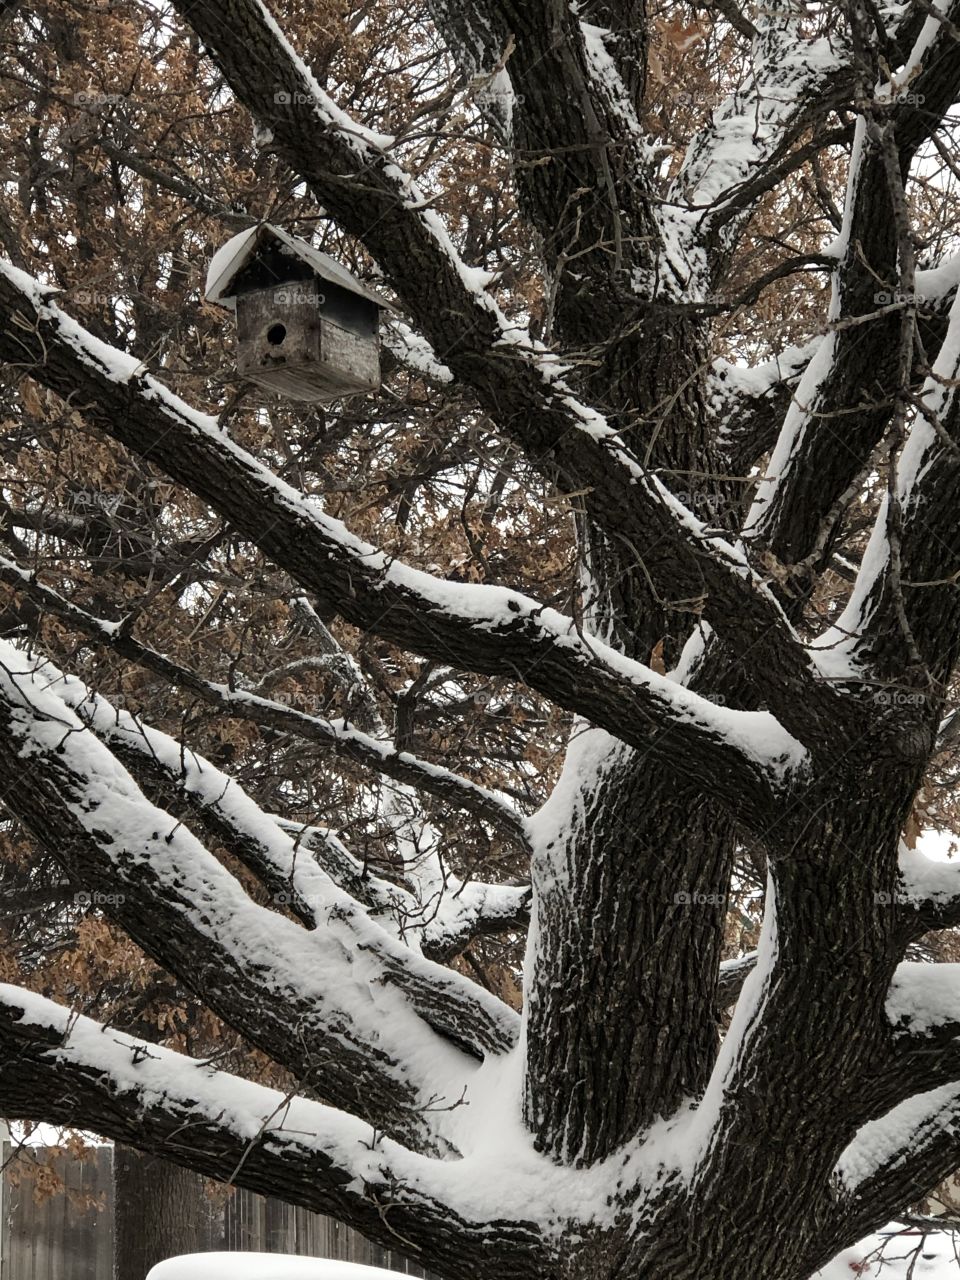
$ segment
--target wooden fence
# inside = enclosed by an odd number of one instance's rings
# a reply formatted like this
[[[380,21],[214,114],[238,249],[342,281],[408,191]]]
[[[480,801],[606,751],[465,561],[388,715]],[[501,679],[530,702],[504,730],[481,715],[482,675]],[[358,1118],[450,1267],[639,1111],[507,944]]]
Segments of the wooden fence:
[[[5,1178],[0,1225],[0,1280],[112,1280],[113,1255],[112,1208],[112,1147],[98,1147],[81,1160],[58,1154],[49,1161],[62,1183],[62,1189],[38,1199],[33,1178],[15,1179],[10,1144],[3,1144]],[[373,1244],[334,1220],[235,1188],[222,1205],[211,1209],[208,1249],[260,1251],[342,1259],[424,1277],[424,1272],[407,1263],[402,1257]]]

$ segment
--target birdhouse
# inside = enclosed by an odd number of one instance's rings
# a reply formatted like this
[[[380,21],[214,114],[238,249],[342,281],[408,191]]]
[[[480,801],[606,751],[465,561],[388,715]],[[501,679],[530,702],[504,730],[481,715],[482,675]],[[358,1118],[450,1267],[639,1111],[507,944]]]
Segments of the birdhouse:
[[[380,385],[379,313],[391,305],[359,282],[334,259],[271,224],[263,223],[235,236],[220,248],[210,263],[206,285],[207,300],[236,311],[238,373],[258,385],[302,401],[325,403],[344,396],[375,391]]]

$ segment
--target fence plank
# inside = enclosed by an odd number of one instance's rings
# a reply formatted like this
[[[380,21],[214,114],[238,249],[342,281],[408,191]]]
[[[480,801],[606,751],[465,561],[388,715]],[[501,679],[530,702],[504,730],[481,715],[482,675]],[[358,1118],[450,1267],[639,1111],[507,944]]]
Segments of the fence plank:
[[[63,1181],[63,1190],[38,1202],[32,1179],[25,1177],[15,1187],[8,1172],[5,1189],[6,1211],[0,1230],[0,1255],[3,1259],[4,1279],[17,1280],[112,1280],[112,1241],[111,1218],[107,1207],[111,1181],[111,1150],[103,1147],[83,1162],[63,1154],[45,1153],[53,1170]],[[3,1154],[4,1163],[10,1157],[11,1147],[5,1143]],[[105,1208],[97,1208],[101,1200]]]
[[[113,1228],[112,1147],[95,1147],[83,1161],[60,1152],[51,1161],[65,1188],[37,1203],[31,1178],[23,1177],[19,1187],[13,1186],[12,1144],[2,1143],[4,1188],[0,1200],[0,1277],[4,1280],[113,1280]],[[429,1274],[406,1262],[404,1258],[369,1241],[334,1220],[242,1189],[234,1189],[210,1215],[209,1250],[244,1250],[332,1258],[381,1267],[423,1278]]]

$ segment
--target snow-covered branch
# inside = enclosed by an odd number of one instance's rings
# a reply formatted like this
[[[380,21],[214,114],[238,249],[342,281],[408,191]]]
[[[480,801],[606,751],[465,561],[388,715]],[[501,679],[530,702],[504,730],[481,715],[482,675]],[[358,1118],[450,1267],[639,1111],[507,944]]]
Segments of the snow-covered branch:
[[[707,392],[709,406],[716,423],[720,444],[734,474],[744,476],[775,443],[799,380],[822,339],[816,338],[802,347],[791,347],[775,358],[753,367],[744,367],[722,360],[715,362],[708,379]]]
[[[914,402],[915,416],[874,523],[853,593],[842,615],[818,644],[845,652],[878,680],[919,691],[910,695],[916,721],[913,750],[926,755],[933,749],[942,694],[957,657],[960,607],[956,585],[960,569],[960,533],[956,519],[960,488],[960,294],[952,304],[947,334],[932,368]]]
[[[824,115],[849,93],[848,51],[836,37],[809,38],[804,31],[804,12],[787,2],[765,7],[753,56],[753,72],[745,87],[730,95],[713,114],[710,122],[693,138],[674,186],[674,197],[697,209],[706,208],[711,228],[733,221],[735,227],[742,225],[764,187],[764,174],[807,128],[814,110]]]
[[[875,1064],[869,1091],[875,1114],[892,1109],[940,1087],[960,1085],[960,964],[908,962],[898,965],[887,995],[885,1011],[890,1033],[884,1051]]]
[[[393,920],[414,906],[402,889],[368,872],[331,830],[309,826],[298,841],[299,826],[285,823],[260,809],[235,781],[204,757],[125,710],[116,707],[76,678],[62,674],[45,662],[42,673],[52,689],[110,749],[140,783],[161,796],[165,810],[172,812],[185,807],[271,891],[275,902],[286,906],[307,928],[318,928],[330,880],[360,904],[390,932]]]
[[[611,277],[628,278],[630,268],[649,258],[651,246],[641,242],[654,227],[650,207],[650,159],[638,113],[646,74],[647,16],[632,0],[611,0],[590,10],[590,21],[582,21],[575,6],[556,10],[549,40],[544,40],[543,15],[538,6],[518,7],[503,0],[430,0],[431,12],[480,107],[498,126],[505,144],[516,159],[516,177],[529,215],[542,237],[545,261],[562,276],[567,256],[595,285],[589,309],[604,330]]]
[[[428,793],[493,825],[507,838],[523,846],[527,842],[523,822],[509,799],[447,769],[398,749],[389,741],[366,733],[340,719],[305,713],[249,690],[234,688],[208,679],[144,645],[115,624],[97,618],[36,581],[27,570],[0,555],[0,579],[25,594],[45,610],[129,660],[194,693],[222,712],[280,732],[285,732],[327,748],[375,772]]]
[[[825,1226],[825,1235],[841,1247],[854,1243],[864,1232],[897,1215],[905,1206],[917,1202],[960,1166],[960,1086],[952,1082],[910,1097],[880,1117],[863,1125],[840,1158],[836,1170],[840,1188]]]
[[[235,879],[182,824],[148,802],[127,771],[49,686],[43,667],[6,643],[2,648],[0,757],[11,781],[4,802],[57,860],[78,889],[102,895],[105,910],[154,958],[210,1004],[214,1011],[301,1078],[314,1080],[330,1099],[342,1100],[380,1124],[427,1139],[431,1126],[417,1110],[425,1098],[458,1090],[472,1055],[502,1051],[512,1043],[517,1021],[510,1009],[458,975],[421,959],[379,927],[317,867],[300,866],[298,886],[308,885],[318,927],[311,931],[273,910],[255,905]],[[277,866],[296,860],[295,843],[274,824],[261,822],[238,789],[231,802],[259,831]],[[428,1063],[415,1064],[426,1027],[436,1028]]]
[[[490,1247],[505,1250],[501,1274],[516,1278],[536,1273],[542,1230],[533,1222],[518,1221],[514,1205],[485,1203],[497,1180],[470,1194],[470,1180],[458,1173],[461,1161],[443,1162],[416,1155],[345,1112],[236,1077],[153,1044],[144,1044],[18,987],[0,986],[0,1090],[5,1116],[85,1128],[217,1178],[333,1216],[420,1263],[469,1280],[486,1275]]]
[[[461,880],[442,860],[435,832],[423,811],[421,796],[401,778],[401,787],[386,792],[380,812],[392,829],[396,849],[402,859],[405,879],[411,884],[414,909],[405,911],[404,938],[418,943],[424,954],[435,960],[449,960],[478,936],[501,934],[526,927],[529,922],[530,886],[497,885]],[[320,657],[340,682],[356,713],[360,714],[381,744],[389,737],[374,691],[354,658],[346,652],[306,598],[300,595],[291,603],[321,650]],[[483,789],[483,794],[500,806],[500,822],[493,822],[500,832],[530,850],[526,827],[506,798]],[[471,800],[476,785],[457,778],[467,786]],[[426,765],[428,779],[433,776],[432,766]]]
[[[929,963],[905,961],[898,966],[891,984],[886,1003],[886,1013],[897,1037],[922,1038],[947,1029],[952,1035],[960,1031],[960,965],[953,963]]]
[[[520,446],[534,465],[563,491],[581,493],[585,511],[616,547],[629,547],[636,575],[651,586],[660,607],[670,612],[701,612],[732,647],[750,653],[757,695],[797,738],[819,717],[840,723],[834,689],[818,683],[810,663],[770,593],[739,552],[675,498],[625,446],[616,426],[574,393],[575,372],[505,318],[488,290],[489,278],[463,264],[440,218],[396,157],[394,141],[359,125],[331,101],[258,0],[232,0],[215,8],[181,0],[177,7],[213,54],[236,96],[272,134],[271,149],[301,176],[339,225],[365,243],[423,334],[458,379],[470,386],[493,421]],[[601,337],[593,320],[578,345],[593,345]],[[651,349],[640,326],[633,363]],[[622,325],[622,298],[614,293],[618,325]],[[649,280],[636,296],[642,314],[641,296],[653,292]],[[150,456],[161,459],[165,452],[158,443]],[[38,368],[35,377],[48,382],[50,374]],[[653,323],[660,327],[663,315],[653,310]],[[663,396],[676,399],[665,384]]]
[[[275,904],[285,907],[310,929],[324,927],[324,907],[329,897],[329,880],[355,900],[389,933],[434,961],[447,961],[476,938],[524,928],[529,920],[529,887],[471,881],[464,883],[450,872],[441,879],[433,899],[426,902],[406,888],[370,873],[331,830],[286,821],[264,813],[232,778],[203,757],[87,688],[81,681],[55,672],[47,663],[42,671],[56,692],[108,746],[133,775],[161,793],[165,809],[173,813],[186,800],[189,811],[251,871],[271,893]],[[434,1012],[420,983],[409,983],[411,998],[430,1019]],[[471,1036],[468,1017],[454,1035],[468,1044]],[[392,979],[402,990],[409,984],[401,973]],[[509,1027],[504,1026],[504,1046],[512,1043]]]
[[[717,1007],[722,1010],[726,1009],[735,1004],[749,975],[757,965],[757,952],[752,952],[734,959],[722,962],[719,969],[717,995]]]
[[[816,574],[824,568],[848,508],[856,501],[886,432],[898,433],[904,403],[913,391],[914,342],[906,328],[924,299],[911,254],[907,252],[905,175],[912,152],[930,134],[953,99],[957,48],[931,16],[918,37],[904,69],[877,90],[875,101],[862,104],[850,161],[841,232],[829,251],[836,258],[827,334],[800,381],[744,531],[778,566],[784,596],[794,600],[792,616],[801,611]],[[938,272],[924,273],[932,294],[947,291],[955,273],[949,263]],[[930,77],[931,97],[916,90]],[[848,74],[868,74],[853,61]],[[885,518],[898,519],[898,513],[889,507]]]
[[[909,942],[932,930],[952,927],[960,924],[960,868],[956,863],[939,861],[928,857],[916,849],[911,849],[901,844],[899,859],[899,878],[896,900],[900,912],[902,936]]]
[[[453,376],[450,370],[438,360],[433,350],[423,337],[415,332],[407,323],[393,316],[386,326],[383,337],[384,345],[405,368],[432,383],[439,385],[446,385],[452,381]]]
[[[721,777],[738,778],[738,813],[749,821],[752,802],[765,811],[771,792],[805,761],[804,749],[770,712],[740,712],[716,705],[581,632],[573,621],[511,589],[449,582],[411,568],[355,537],[338,521],[324,514],[318,502],[291,488],[229,438],[212,419],[192,409],[142,370],[137,361],[99,342],[71,320],[29,278],[9,266],[0,270],[0,304],[34,320],[0,334],[0,348],[20,352],[37,378],[82,401],[88,419],[205,499],[301,584],[329,602],[347,621],[424,655],[474,671],[518,679],[686,774],[701,774],[712,789]],[[833,706],[835,699],[828,685],[815,681],[807,654],[770,619],[773,602],[751,584],[749,572],[729,547],[735,561],[722,567],[724,616],[764,630],[756,648],[775,651],[778,677],[769,684],[777,704],[802,724],[812,724],[824,697]],[[787,696],[790,675],[802,683],[803,699]],[[659,509],[667,514],[675,503],[660,485]],[[686,518],[681,508],[668,517],[672,525]],[[699,565],[722,565],[712,552]],[[700,521],[690,535],[700,540]],[[719,794],[734,793],[723,782]]]

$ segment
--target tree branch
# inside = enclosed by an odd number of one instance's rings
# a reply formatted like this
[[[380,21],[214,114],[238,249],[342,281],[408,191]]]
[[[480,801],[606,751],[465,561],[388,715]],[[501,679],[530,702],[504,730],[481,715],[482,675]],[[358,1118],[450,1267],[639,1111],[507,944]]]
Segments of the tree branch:
[[[178,10],[210,48],[238,99],[272,132],[271,150],[298,172],[341,226],[363,242],[380,265],[429,342],[459,379],[472,387],[491,418],[520,445],[536,468],[567,492],[582,492],[585,511],[616,547],[628,547],[634,568],[638,561],[667,611],[699,609],[729,643],[755,657],[754,678],[767,704],[791,732],[803,739],[802,720],[812,729],[826,717],[846,729],[833,689],[818,685],[806,656],[751,570],[737,552],[675,500],[628,452],[612,427],[593,410],[579,402],[562,379],[568,371],[507,322],[474,273],[461,262],[443,226],[394,157],[391,142],[356,124],[329,99],[258,0],[232,0],[217,7],[178,0]],[[643,341],[647,370],[657,370],[656,348]],[[663,390],[666,404],[679,402],[673,380]],[[783,695],[792,679],[805,686],[802,694]],[[681,422],[689,429],[691,414],[684,409]],[[643,549],[653,547],[657,553],[645,559]],[[681,244],[689,232],[679,229]]]
[[[286,907],[308,928],[324,927],[323,909],[328,895],[327,877],[366,909],[373,919],[404,941],[416,940],[427,958],[441,963],[450,959],[477,937],[523,928],[529,920],[529,887],[470,882],[465,885],[454,877],[443,884],[440,900],[425,904],[405,889],[370,873],[329,830],[272,818],[257,807],[236,782],[200,755],[118,708],[73,677],[55,674],[49,665],[43,670],[56,684],[57,693],[137,777],[159,791],[164,810],[173,813],[185,807],[251,871],[272,894],[274,903]],[[516,1029],[503,1019],[504,1046],[512,1044]],[[325,873],[320,879],[313,874],[314,858]],[[415,983],[410,994],[416,1005],[420,993]],[[425,1004],[421,1011],[432,1017],[432,1009]],[[396,977],[397,986],[404,987],[404,979]]]
[[[711,371],[707,391],[707,397],[724,453],[734,474],[745,475],[775,444],[799,380],[822,340],[818,338],[804,346],[790,348],[779,356],[754,368],[745,368],[718,360]]]
[[[960,1161],[960,1085],[949,1084],[909,1098],[878,1119],[864,1125],[842,1155],[837,1167],[841,1190],[823,1227],[821,1239],[825,1260],[841,1248],[853,1244],[876,1225],[896,1217],[905,1205],[917,1202],[939,1183],[955,1172]]]
[[[38,377],[83,404],[87,418],[206,500],[298,581],[331,604],[348,621],[429,657],[479,672],[516,678],[644,750],[695,774],[701,767],[712,789],[720,776],[737,777],[741,814],[749,816],[752,795],[765,810],[771,786],[779,785],[784,769],[800,767],[804,751],[768,714],[722,709],[578,631],[571,621],[510,590],[470,584],[451,584],[410,568],[363,543],[231,441],[212,419],[196,412],[139,369],[137,361],[94,340],[39,294],[29,295],[27,279],[9,267],[0,272],[0,302],[22,317],[0,337],[0,347],[30,355]],[[788,671],[811,688],[798,710],[805,723],[820,700],[837,701],[828,685],[813,683],[807,653],[791,643],[777,647],[779,703],[797,715],[796,698],[784,696]],[[738,597],[745,586],[744,615],[767,618],[770,604],[731,566],[722,576]],[[735,794],[726,781],[720,794]],[[768,626],[763,643],[773,643]]]
[[[175,975],[231,1025],[299,1077],[316,1079],[327,1095],[377,1122],[430,1143],[430,1126],[418,1111],[416,1074],[405,1060],[411,1036],[422,1035],[425,1023],[474,1053],[505,1050],[516,1018],[508,1008],[456,974],[419,959],[373,924],[358,906],[317,871],[310,880],[315,912],[325,923],[313,931],[252,902],[233,877],[183,826],[147,802],[130,776],[49,687],[36,664],[4,642],[0,692],[0,758],[11,781],[3,801],[47,849],[77,886],[102,895],[104,908],[144,950]],[[452,1088],[467,1059],[437,1040],[436,1077],[418,1083],[427,1097]]]
[[[490,1248],[497,1247],[498,1273],[513,1280],[536,1276],[544,1246],[537,1225],[517,1219],[515,1204],[482,1218],[452,1178],[445,1198],[445,1165],[418,1156],[383,1138],[362,1121],[328,1107],[235,1077],[155,1045],[146,1045],[16,987],[0,986],[0,1086],[5,1116],[88,1129],[223,1181],[336,1217],[376,1241],[448,1276],[477,1280],[488,1274]]]
[[[757,952],[752,952],[735,959],[722,962],[719,969],[716,1006],[721,1010],[726,1010],[735,1004],[747,978],[757,965]]]

